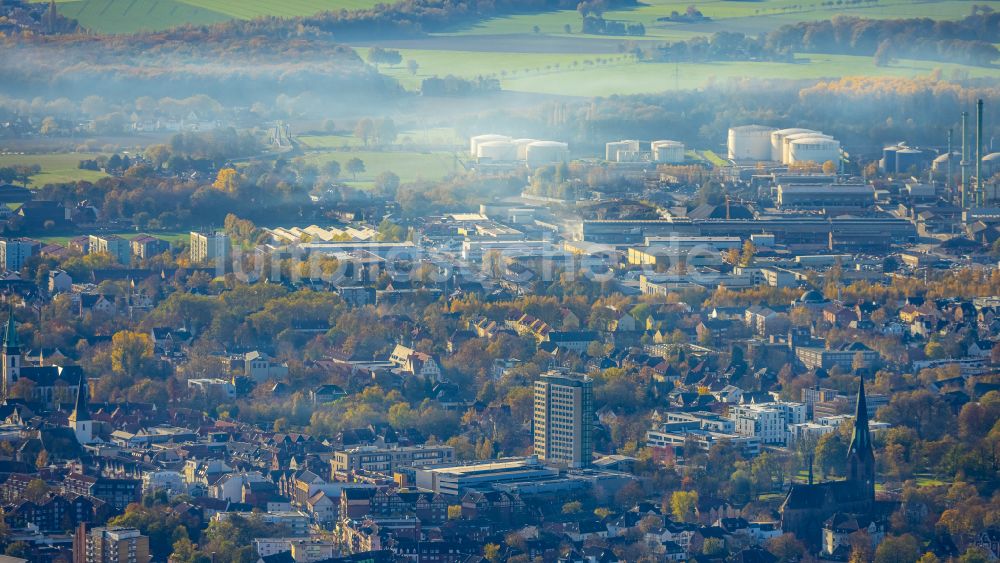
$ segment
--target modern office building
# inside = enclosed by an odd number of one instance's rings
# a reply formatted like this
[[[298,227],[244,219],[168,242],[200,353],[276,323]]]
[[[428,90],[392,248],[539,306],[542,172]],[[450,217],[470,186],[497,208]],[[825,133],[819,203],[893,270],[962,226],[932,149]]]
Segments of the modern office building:
[[[534,386],[534,453],[540,460],[574,468],[588,467],[591,461],[593,448],[592,440],[594,411],[592,380],[585,375],[551,371],[540,376]]]
[[[146,563],[150,562],[149,538],[133,528],[121,528],[101,527],[89,529],[83,523],[76,531],[73,544],[73,563]]]
[[[735,432],[742,436],[750,436],[759,438],[763,444],[784,444],[788,442],[789,436],[789,426],[806,422],[806,405],[802,403],[784,402],[775,402],[771,403],[753,403],[729,406],[729,418],[735,422]]]

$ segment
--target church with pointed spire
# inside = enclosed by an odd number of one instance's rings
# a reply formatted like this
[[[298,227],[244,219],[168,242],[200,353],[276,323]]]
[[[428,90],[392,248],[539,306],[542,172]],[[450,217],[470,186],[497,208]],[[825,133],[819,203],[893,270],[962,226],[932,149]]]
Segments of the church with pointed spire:
[[[869,425],[866,394],[863,377],[858,390],[853,432],[847,455],[847,476],[845,480],[812,484],[812,469],[810,463],[810,476],[808,484],[793,484],[781,507],[782,531],[795,534],[801,541],[814,548],[819,546],[824,522],[836,513],[856,514],[872,517],[885,512],[875,498],[875,484],[876,470],[872,439]]]
[[[19,378],[22,358],[19,339],[16,327],[16,323],[12,307],[9,311],[4,337],[2,352],[3,362],[3,394],[6,399],[10,394],[10,390]]]
[[[4,400],[15,398],[39,404],[48,409],[57,409],[64,405],[72,404],[78,400],[78,389],[80,380],[84,378],[83,368],[75,365],[40,365],[42,361],[28,362],[19,337],[13,307],[9,311],[0,352],[0,359],[3,363],[2,374],[2,388]],[[21,380],[25,380],[23,387],[18,385]]]

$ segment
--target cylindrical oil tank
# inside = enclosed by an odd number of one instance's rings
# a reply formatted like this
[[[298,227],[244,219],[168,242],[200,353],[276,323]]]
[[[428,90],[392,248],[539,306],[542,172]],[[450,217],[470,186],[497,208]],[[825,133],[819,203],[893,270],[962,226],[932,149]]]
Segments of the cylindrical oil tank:
[[[485,134],[472,137],[470,140],[470,156],[474,157],[478,157],[478,146],[483,143],[495,141],[509,141],[512,139],[507,136],[495,134]]]
[[[638,152],[640,144],[638,140],[623,140],[619,141],[606,143],[606,161],[618,162],[618,152]]]
[[[569,160],[569,151],[568,144],[562,142],[552,141],[537,141],[527,145],[526,150],[526,161],[529,166],[535,167],[558,162],[565,162]]]
[[[770,137],[776,128],[759,125],[748,125],[730,128],[728,134],[728,159],[739,162],[754,161],[770,161],[771,153]]]
[[[784,138],[789,135],[800,133],[816,133],[816,131],[802,128],[788,128],[775,131],[771,133],[770,141],[771,143],[771,160],[780,163],[783,157],[784,143]]]
[[[924,155],[922,151],[910,148],[901,148],[895,153],[896,159],[895,170],[896,174],[907,173],[912,169],[919,170],[923,168],[924,160]]]
[[[932,163],[932,170],[936,172],[939,171],[946,171],[948,166],[949,158],[948,152],[935,157]],[[953,166],[953,171],[959,171],[960,153],[953,152],[950,159]],[[984,163],[986,158],[984,157]]]
[[[783,137],[783,148],[781,160],[782,163],[787,164],[791,163],[791,151],[792,143],[798,139],[811,138],[821,138],[832,139],[832,137],[821,133],[813,131],[813,132],[789,134]]]
[[[685,159],[685,152],[686,148],[683,142],[668,140],[659,140],[651,143],[651,150],[654,161],[660,163],[682,163]]]
[[[515,145],[509,141],[503,140],[497,140],[480,143],[477,148],[477,158],[481,160],[486,160],[498,162],[512,161],[516,159],[517,154]]]
[[[880,161],[880,168],[885,172],[892,173],[896,173],[896,153],[904,147],[897,145],[883,147],[882,159]]]
[[[537,141],[537,139],[520,138],[522,139],[515,139],[511,141],[515,146],[517,154],[517,160],[526,160],[526,156],[527,146],[532,143]]]
[[[988,179],[994,175],[1000,172],[1000,152],[993,152],[982,157],[982,167],[984,179]]]
[[[840,143],[836,140],[824,137],[806,137],[797,139],[791,142],[789,154],[789,163],[806,162],[813,162],[821,165],[829,161],[837,163],[840,157]]]

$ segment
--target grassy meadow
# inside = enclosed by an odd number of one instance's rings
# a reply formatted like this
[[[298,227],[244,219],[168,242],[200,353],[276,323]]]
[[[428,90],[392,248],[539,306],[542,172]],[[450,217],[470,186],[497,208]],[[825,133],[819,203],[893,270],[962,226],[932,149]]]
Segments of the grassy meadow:
[[[403,183],[425,180],[438,180],[463,167],[455,153],[443,152],[351,150],[352,151],[333,151],[308,153],[303,157],[306,161],[320,166],[332,160],[339,162],[341,166],[340,180],[349,185],[360,188],[369,188],[373,186],[376,177],[383,172],[390,171],[398,175]],[[346,163],[353,158],[361,158],[366,170],[355,177],[346,171]]]
[[[41,173],[30,177],[29,188],[38,188],[47,184],[77,181],[81,180],[95,181],[108,175],[102,172],[78,169],[78,165],[81,160],[92,159],[100,155],[96,153],[51,153],[47,154],[0,154],[0,167],[8,167],[18,165],[40,165],[42,169]]]

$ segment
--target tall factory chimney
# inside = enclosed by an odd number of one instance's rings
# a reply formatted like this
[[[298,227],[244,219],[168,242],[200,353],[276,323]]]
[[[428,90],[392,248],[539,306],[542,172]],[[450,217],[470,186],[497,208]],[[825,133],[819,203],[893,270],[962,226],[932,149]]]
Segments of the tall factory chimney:
[[[977,99],[977,119],[976,142],[976,200],[977,206],[982,207],[985,203],[985,188],[982,176],[982,151],[983,141],[982,137],[983,119],[983,99]]]
[[[962,150],[960,163],[961,173],[961,205],[963,209],[967,211],[969,206],[967,201],[968,189],[968,165],[969,167],[967,140],[968,136],[967,132],[968,118],[968,112],[962,111],[961,118]]]
[[[947,173],[945,186],[949,193],[954,197],[953,184],[953,168],[952,164],[953,156],[953,129],[949,127],[947,137],[947,153],[948,157],[947,162]]]

